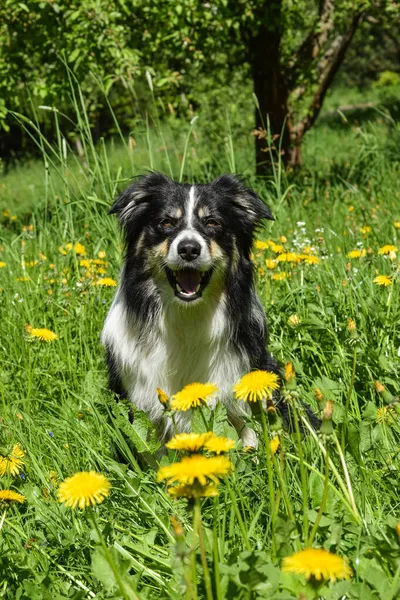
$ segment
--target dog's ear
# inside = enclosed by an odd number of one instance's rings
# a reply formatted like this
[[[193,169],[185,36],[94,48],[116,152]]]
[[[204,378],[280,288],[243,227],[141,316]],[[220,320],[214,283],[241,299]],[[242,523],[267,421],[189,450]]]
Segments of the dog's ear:
[[[275,220],[266,204],[262,200],[253,190],[245,186],[241,178],[231,175],[223,175],[216,180],[215,184],[229,196],[229,199],[239,217],[245,218],[251,222],[254,227],[260,224],[263,219]]]
[[[150,173],[137,179],[117,197],[108,214],[117,214],[121,224],[125,225],[129,222],[138,218],[144,214],[151,204],[152,198],[161,194],[164,187],[172,182],[167,177],[159,173]]]

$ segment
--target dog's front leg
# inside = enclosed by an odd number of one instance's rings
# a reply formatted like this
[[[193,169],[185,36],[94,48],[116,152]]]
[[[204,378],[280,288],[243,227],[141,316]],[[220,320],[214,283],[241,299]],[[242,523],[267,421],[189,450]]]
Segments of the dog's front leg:
[[[251,428],[247,426],[245,420],[241,417],[237,415],[229,415],[229,420],[236,430],[242,442],[244,448],[251,448],[256,449],[258,445],[258,438],[256,432]]]

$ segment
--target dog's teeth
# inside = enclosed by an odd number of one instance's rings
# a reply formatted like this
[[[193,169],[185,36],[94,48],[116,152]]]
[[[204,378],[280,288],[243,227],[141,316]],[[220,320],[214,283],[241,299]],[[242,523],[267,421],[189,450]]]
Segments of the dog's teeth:
[[[196,293],[198,293],[200,289],[201,285],[199,284],[196,288]]]

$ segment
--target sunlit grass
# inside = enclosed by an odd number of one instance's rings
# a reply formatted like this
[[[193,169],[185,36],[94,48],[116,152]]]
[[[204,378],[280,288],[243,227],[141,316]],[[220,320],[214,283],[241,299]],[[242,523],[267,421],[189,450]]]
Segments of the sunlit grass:
[[[355,577],[336,583],[319,582],[318,593],[327,598],[397,597],[399,585],[398,492],[399,428],[396,398],[399,394],[399,251],[378,252],[383,246],[400,247],[398,165],[374,154],[376,146],[365,136],[362,155],[371,157],[366,171],[362,162],[350,166],[357,177],[327,179],[309,168],[291,181],[251,181],[278,219],[261,232],[253,251],[259,292],[268,317],[272,351],[282,363],[292,362],[296,376],[294,386],[286,385],[299,419],[304,418],[299,400],[305,401],[320,415],[328,399],[333,401],[334,436],[283,432],[279,415],[270,409],[265,423],[254,421],[261,443],[256,453],[228,443],[233,471],[201,500],[197,489],[170,497],[164,484],[157,482],[157,471],[183,459],[178,449],[162,454],[155,434],[148,435],[148,421],[137,411],[133,428],[128,421],[128,406],[116,403],[108,390],[99,334],[118,280],[123,252],[116,223],[106,214],[115,194],[133,176],[152,166],[189,179],[214,177],[233,164],[229,153],[216,164],[183,123],[181,135],[167,129],[169,164],[158,129],[151,131],[151,153],[140,136],[131,156],[129,146],[93,148],[83,126],[81,133],[87,141],[86,164],[58,150],[44,153],[50,169],[37,163],[10,172],[0,183],[1,198],[0,271],[1,351],[0,393],[2,401],[0,455],[10,457],[17,443],[25,453],[21,470],[4,472],[0,485],[26,497],[24,504],[5,506],[0,516],[1,540],[0,596],[21,598],[62,597],[108,598],[113,597],[186,598],[283,598],[314,597],[316,588],[299,575],[280,572],[281,560],[307,547],[310,542],[348,560]],[[94,521],[57,503],[59,483],[76,473],[94,471],[106,475],[111,484],[110,495],[93,511]],[[212,413],[202,402],[192,424],[200,435],[209,430],[238,442],[235,430],[228,426],[222,406]],[[390,277],[392,285],[376,285],[378,276]],[[247,169],[237,153],[237,171]],[[187,141],[186,162],[182,166],[183,148]]]

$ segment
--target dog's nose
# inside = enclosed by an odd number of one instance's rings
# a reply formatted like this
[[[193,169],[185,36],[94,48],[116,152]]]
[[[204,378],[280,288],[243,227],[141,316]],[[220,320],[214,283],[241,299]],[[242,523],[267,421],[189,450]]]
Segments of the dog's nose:
[[[186,261],[190,262],[196,259],[200,255],[201,251],[201,246],[197,241],[193,240],[182,240],[178,245],[178,253],[181,258]]]

